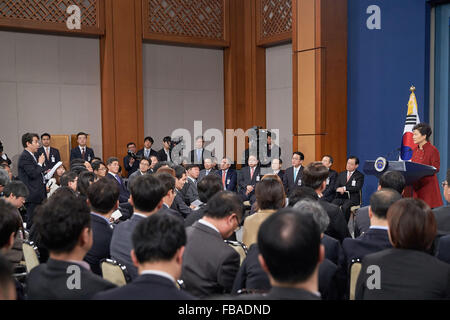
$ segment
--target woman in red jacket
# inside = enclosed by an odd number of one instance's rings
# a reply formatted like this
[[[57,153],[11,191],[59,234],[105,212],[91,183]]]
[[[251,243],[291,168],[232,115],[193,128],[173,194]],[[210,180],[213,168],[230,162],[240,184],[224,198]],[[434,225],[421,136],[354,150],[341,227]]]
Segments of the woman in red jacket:
[[[413,155],[410,161],[435,167],[439,173],[440,165],[440,158],[439,151],[429,141],[432,131],[430,126],[425,123],[419,123],[413,129],[413,139],[417,147],[413,149]],[[413,185],[413,197],[422,199],[432,208],[443,206],[438,180],[436,174],[429,176],[425,176]]]

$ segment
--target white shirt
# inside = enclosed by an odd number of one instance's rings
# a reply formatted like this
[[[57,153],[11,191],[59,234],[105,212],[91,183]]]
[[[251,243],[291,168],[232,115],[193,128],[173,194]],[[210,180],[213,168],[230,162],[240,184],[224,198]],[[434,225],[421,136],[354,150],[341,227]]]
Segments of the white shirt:
[[[388,228],[387,226],[370,226],[369,229],[375,229],[386,230],[387,232]]]
[[[149,217],[141,213],[135,211],[134,210],[133,215],[139,216],[143,218],[145,218]]]
[[[34,154],[28,150],[27,150],[31,155],[38,165],[42,167],[42,164],[38,162]]]
[[[84,147],[79,146],[81,154],[82,152],[83,154],[83,148],[85,153],[86,151],[86,146]]]
[[[199,220],[198,221],[198,222],[213,229],[219,233],[220,233],[218,229],[212,224],[211,223],[204,220],[205,219],[201,219]]]
[[[174,278],[169,274],[165,272],[156,270],[143,270],[140,275],[144,275],[148,274],[151,275],[155,275],[163,277],[168,279],[174,283],[175,285],[176,283],[176,282]]]

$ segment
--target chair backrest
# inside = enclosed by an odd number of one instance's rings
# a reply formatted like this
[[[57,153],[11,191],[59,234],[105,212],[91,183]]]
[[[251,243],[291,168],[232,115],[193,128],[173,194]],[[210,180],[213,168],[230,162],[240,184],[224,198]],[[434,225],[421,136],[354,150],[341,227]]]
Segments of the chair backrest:
[[[122,265],[116,261],[111,259],[103,259],[101,262],[102,275],[104,279],[110,281],[118,286],[122,286],[127,284],[130,280],[126,267]]]
[[[233,249],[237,251],[240,256],[240,263],[241,265],[246,256],[248,252],[248,250],[245,244],[239,241],[224,240],[224,242],[231,246]]]
[[[355,259],[357,260],[352,260],[352,263],[350,267],[350,286],[349,299],[351,300],[355,300],[355,293],[357,280],[359,276],[361,269],[362,264],[361,263],[359,259]]]
[[[23,252],[26,266],[27,273],[29,273],[32,269],[40,264],[39,259],[39,254],[37,248],[34,244],[33,242],[25,240],[22,245]]]

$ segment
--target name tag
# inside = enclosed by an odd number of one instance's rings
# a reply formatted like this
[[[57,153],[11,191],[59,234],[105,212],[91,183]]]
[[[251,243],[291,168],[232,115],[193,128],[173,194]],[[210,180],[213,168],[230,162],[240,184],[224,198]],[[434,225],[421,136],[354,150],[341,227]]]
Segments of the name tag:
[[[326,184],[327,185],[329,185],[330,181],[329,177],[328,179],[327,177]]]
[[[227,179],[227,184],[226,182],[227,185],[230,184],[230,179]]]
[[[301,186],[302,184],[302,182],[300,178],[298,181],[298,186]]]
[[[88,156],[88,160],[86,161],[90,162],[91,160],[91,158],[89,154]]]
[[[352,185],[351,183],[352,187],[354,187],[356,186],[356,180],[352,180]]]
[[[256,176],[256,181],[259,182],[260,180],[260,176],[258,176],[260,175]]]
[[[52,154],[51,161],[53,164],[55,161],[55,159],[53,155]]]

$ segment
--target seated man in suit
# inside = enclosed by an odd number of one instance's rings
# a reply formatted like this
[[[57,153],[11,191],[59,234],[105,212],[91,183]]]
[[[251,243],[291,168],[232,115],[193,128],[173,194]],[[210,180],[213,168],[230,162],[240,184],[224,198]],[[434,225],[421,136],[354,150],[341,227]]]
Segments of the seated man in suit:
[[[161,169],[160,171],[154,174],[154,175],[162,184],[164,188],[164,194],[162,208],[158,211],[159,213],[171,215],[177,218],[184,223],[183,215],[179,212],[171,208],[176,195],[175,189],[176,181],[175,177],[167,172],[165,172]]]
[[[213,160],[210,158],[205,158],[204,161],[204,169],[201,170],[198,177],[198,181],[199,183],[202,179],[210,174],[215,174],[216,172],[216,171],[213,167]]]
[[[120,194],[119,199],[119,203],[127,203],[130,196],[130,194],[124,182],[118,173],[119,173],[119,159],[115,157],[111,157],[107,159],[106,165],[108,170],[108,174],[105,176],[108,178],[114,180],[117,185],[119,188]]]
[[[77,140],[78,146],[72,149],[70,155],[70,162],[74,159],[82,159],[86,161],[91,162],[94,158],[95,157],[93,149],[90,148],[86,146],[87,140],[87,134],[83,132],[79,132],[77,135]]]
[[[122,287],[103,292],[96,295],[94,299],[103,300],[192,300],[195,298],[177,287],[176,280],[181,276],[181,271],[184,251],[186,243],[186,232],[181,221],[169,215],[159,214],[155,214],[144,220],[136,227],[132,235],[132,240],[133,248],[131,252],[131,257],[133,262],[138,269],[139,275],[134,281]]]
[[[237,192],[237,174],[235,170],[230,168],[231,167],[231,163],[230,159],[226,158],[223,158],[220,165],[221,169],[217,173],[221,178],[222,183],[223,187],[223,190],[234,191],[232,192]]]
[[[139,160],[137,159],[136,148],[136,144],[133,142],[129,142],[127,145],[127,154],[123,159],[124,167],[128,172],[128,177],[129,177],[135,172],[139,169]]]
[[[204,149],[204,140],[203,136],[200,136],[195,139],[195,147],[194,149],[190,151],[189,155],[190,163],[199,165],[201,170],[205,168],[204,167],[203,163],[205,159],[211,159],[212,155],[211,156],[211,151],[207,150]]]
[[[110,258],[110,245],[113,232],[113,226],[111,223],[111,214],[119,207],[119,189],[115,183],[109,179],[100,179],[89,186],[87,192],[88,200],[91,210],[91,222],[93,237],[93,243],[91,248],[87,253],[84,259],[90,266],[93,272],[101,276],[101,272],[100,261],[106,258]]]
[[[182,275],[187,291],[193,295],[202,298],[213,295],[228,293],[231,291],[234,279],[239,268],[240,260],[239,254],[232,248],[223,241],[230,237],[239,226],[242,215],[242,205],[238,196],[232,192],[226,191],[221,191],[213,196],[208,202],[208,209],[204,217],[191,226],[187,228],[187,243],[183,259]]]
[[[96,293],[116,286],[91,272],[88,265],[83,259],[92,246],[92,235],[90,210],[86,202],[68,189],[61,188],[43,205],[36,218],[36,228],[42,243],[50,252],[50,257],[47,262],[39,265],[32,269],[28,276],[28,296],[30,300],[89,299]]]
[[[71,171],[68,171],[63,174],[60,179],[60,186],[63,187],[68,187],[75,192],[77,192],[78,176],[75,172]]]
[[[152,145],[154,144],[154,140],[151,136],[147,136],[144,140],[144,147],[138,151],[136,155],[150,159],[151,156],[157,156],[158,154],[158,152],[152,149]]]
[[[274,158],[273,160],[272,158],[271,167],[273,172],[271,173],[278,175],[280,178],[282,182],[284,177],[285,172],[286,171],[282,170],[282,166],[283,162],[281,158]]]
[[[404,176],[400,173],[396,171],[388,171],[383,173],[379,179],[377,190],[378,191],[386,189],[391,189],[396,190],[400,194],[402,194],[405,187],[406,183]],[[369,214],[369,206],[364,206],[357,210],[355,214],[354,225],[354,235],[356,239],[358,237],[369,230],[371,224]]]
[[[437,225],[438,233],[439,235],[450,234],[450,206],[448,205],[443,207],[432,209],[435,216]],[[442,183],[443,187],[443,195],[447,202],[450,203],[450,190],[449,186],[450,180],[450,169],[447,169],[446,180]]]
[[[41,141],[43,146],[38,149],[37,156],[38,157],[42,154],[44,154],[45,158],[44,164],[45,172],[46,173],[48,173],[61,159],[60,155],[59,150],[50,146],[51,142],[51,138],[50,134],[46,133],[45,133],[41,135]]]
[[[324,155],[322,159],[322,164],[326,166],[328,168],[329,172],[328,178],[327,181],[327,186],[323,193],[323,200],[325,200],[329,202],[333,201],[336,195],[336,186],[335,186],[338,174],[335,170],[331,169],[331,165],[332,166],[334,161],[332,156],[328,155]]]
[[[175,185],[176,186],[175,191],[176,194],[173,202],[171,208],[179,213],[185,218],[190,215],[194,211],[190,207],[186,205],[184,191],[184,186],[186,185],[187,177],[185,168],[179,165],[178,165],[173,168],[175,172],[175,176],[176,180]]]
[[[371,223],[371,225],[368,231],[356,239],[348,238],[343,241],[344,260],[341,262],[343,269],[349,272],[348,268],[349,268],[353,259],[361,259],[368,254],[377,252],[388,248],[392,248],[388,234],[388,223],[386,218],[387,212],[391,205],[401,199],[401,195],[396,191],[392,189],[383,189],[376,192],[370,197],[369,215]]]
[[[128,190],[130,190],[130,187],[134,180],[138,177],[149,173],[150,165],[150,160],[147,158],[142,158],[139,162],[139,169],[129,176],[128,181]]]
[[[171,154],[171,145],[172,141],[170,136],[167,136],[163,138],[163,148],[158,151],[157,153],[158,161],[162,162],[163,161],[171,162],[172,161]]]
[[[286,169],[283,179],[283,184],[285,189],[285,193],[289,196],[292,191],[296,188],[300,187],[302,184],[302,173],[304,169],[302,165],[304,160],[304,154],[301,152],[294,152],[292,156],[292,166]]]
[[[199,200],[199,198],[197,188],[197,179],[199,175],[199,165],[195,164],[188,164],[186,168],[187,176],[187,182],[184,186],[183,188],[183,192],[186,204],[190,206],[194,201]]]
[[[146,218],[159,211],[162,206],[164,194],[164,187],[160,181],[152,175],[145,175],[137,178],[131,186],[131,193],[130,202],[133,206],[134,212],[130,219],[117,225],[114,229],[111,241],[110,249],[111,257],[127,267],[130,277],[135,279],[137,276],[137,270],[132,261],[130,254],[132,247],[131,235],[138,223]]]
[[[338,176],[336,183],[336,198],[332,202],[332,203],[342,207],[342,210],[345,216],[346,221],[348,222],[351,214],[350,207],[360,205],[361,201],[361,197],[360,192],[362,189],[364,182],[364,175],[360,172],[357,169],[359,165],[359,159],[355,156],[351,156],[347,158],[346,171],[341,172]]]
[[[320,300],[318,277],[320,263],[324,260],[324,249],[320,242],[320,229],[313,217],[313,213],[309,212],[301,213],[294,208],[283,209],[272,215],[263,222],[258,233],[258,246],[260,253],[257,257],[262,268],[268,275],[271,287],[270,291],[264,295],[255,295],[243,296],[243,299],[293,300]]]
[[[256,184],[260,181],[260,168],[258,165],[258,161],[256,157],[251,154],[248,159],[248,166],[241,169],[239,179],[238,178],[239,193],[243,201],[250,201],[251,206],[255,201],[255,188]]]
[[[45,161],[45,157],[43,153],[36,160],[35,155],[39,147],[39,135],[32,133],[25,133],[22,137],[22,143],[24,150],[20,156],[18,162],[18,170],[19,178],[27,187],[29,191],[29,195],[26,200],[27,218],[27,228],[30,229],[32,225],[36,206],[39,206],[46,197],[46,191],[43,174],[45,170],[43,166]]]

